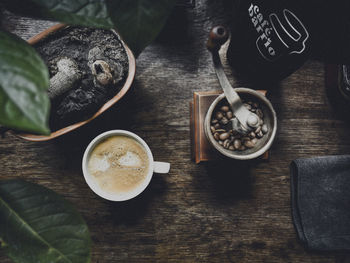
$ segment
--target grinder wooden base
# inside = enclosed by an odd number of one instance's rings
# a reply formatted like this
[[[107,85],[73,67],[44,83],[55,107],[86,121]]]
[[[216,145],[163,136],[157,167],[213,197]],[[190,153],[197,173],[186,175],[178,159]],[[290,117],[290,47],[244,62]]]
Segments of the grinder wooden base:
[[[210,142],[206,138],[204,130],[204,122],[207,111],[211,104],[222,92],[220,89],[216,91],[204,91],[194,92],[194,96],[193,101],[190,102],[190,118],[191,152],[191,157],[197,164],[204,161],[218,160],[219,159],[227,158],[219,153],[215,148],[211,146]],[[269,156],[269,152],[268,151],[258,158],[265,160],[268,160]],[[262,90],[258,91],[266,95],[266,91]]]

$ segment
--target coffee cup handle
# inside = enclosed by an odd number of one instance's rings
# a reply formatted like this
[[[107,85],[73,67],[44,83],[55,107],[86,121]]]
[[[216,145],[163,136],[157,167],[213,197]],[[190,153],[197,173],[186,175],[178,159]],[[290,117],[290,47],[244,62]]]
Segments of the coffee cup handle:
[[[165,174],[169,173],[170,167],[170,163],[162,162],[156,162],[155,160],[153,167],[154,165],[153,169],[154,173]]]

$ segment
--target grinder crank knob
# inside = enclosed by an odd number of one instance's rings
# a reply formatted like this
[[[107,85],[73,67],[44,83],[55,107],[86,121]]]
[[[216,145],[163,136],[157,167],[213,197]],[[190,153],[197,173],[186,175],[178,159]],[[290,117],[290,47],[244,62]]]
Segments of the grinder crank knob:
[[[213,51],[218,51],[223,44],[228,40],[229,35],[228,31],[225,27],[220,25],[221,26],[217,26],[213,27],[211,31],[210,30],[209,38],[207,42],[207,49],[212,52]]]

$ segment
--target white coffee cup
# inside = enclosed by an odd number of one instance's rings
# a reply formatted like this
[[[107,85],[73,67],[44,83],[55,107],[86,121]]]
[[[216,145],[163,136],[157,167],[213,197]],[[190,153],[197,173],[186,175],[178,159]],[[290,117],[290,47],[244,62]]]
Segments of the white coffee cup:
[[[163,162],[158,162],[154,161],[152,153],[150,149],[144,140],[137,135],[131,132],[123,130],[112,130],[103,133],[93,139],[87,147],[84,154],[82,162],[82,168],[84,177],[88,185],[96,194],[105,199],[112,201],[125,201],[133,198],[137,196],[144,191],[149,184],[152,178],[153,173],[157,173],[164,174],[168,173],[170,169],[170,164]],[[100,142],[108,137],[115,136],[119,136],[124,136],[129,137],[135,140],[141,144],[146,152],[148,157],[149,165],[149,169],[146,178],[142,181],[140,185],[131,190],[127,192],[115,193],[110,193],[103,190],[89,172],[88,169],[88,161],[90,157],[92,151]]]

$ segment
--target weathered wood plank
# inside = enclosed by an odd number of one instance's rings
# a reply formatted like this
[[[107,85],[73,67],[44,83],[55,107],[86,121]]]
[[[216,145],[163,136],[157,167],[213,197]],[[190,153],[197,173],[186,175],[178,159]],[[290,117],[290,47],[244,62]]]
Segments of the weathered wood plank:
[[[223,12],[222,1],[198,0],[195,9],[186,10],[186,18],[172,20],[160,39],[146,49],[137,60],[137,76],[131,92],[117,105],[89,125],[55,141],[43,143],[26,142],[10,135],[0,141],[1,179],[20,177],[46,186],[61,194],[74,204],[83,215],[89,225],[94,243],[92,262],[265,262],[350,262],[350,256],[344,253],[327,253],[323,254],[306,252],[297,241],[291,218],[290,197],[289,162],[295,158],[331,154],[345,154],[350,152],[350,126],[333,114],[325,95],[323,63],[309,61],[298,71],[269,93],[278,115],[279,129],[277,138],[272,148],[270,162],[248,162],[242,163],[231,161],[195,165],[190,159],[188,104],[194,90],[210,90],[219,88],[205,44],[208,32],[213,25],[227,21],[230,14]],[[124,203],[113,203],[102,200],[90,191],[83,178],[81,168],[82,153],[90,140],[101,132],[118,128],[130,130],[142,136],[150,146],[157,160],[172,162],[170,175],[155,175],[149,188],[138,198]],[[27,39],[52,24],[8,15],[4,24],[9,30]],[[4,253],[0,251],[0,262],[10,262]]]

